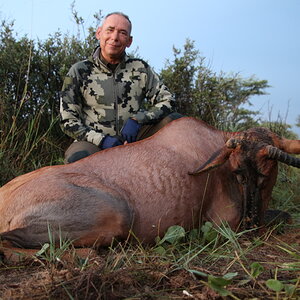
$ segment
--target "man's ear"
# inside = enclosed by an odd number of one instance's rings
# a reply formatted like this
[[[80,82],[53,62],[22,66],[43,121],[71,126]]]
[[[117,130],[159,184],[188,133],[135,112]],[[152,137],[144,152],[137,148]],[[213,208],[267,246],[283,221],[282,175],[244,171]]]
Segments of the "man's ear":
[[[128,41],[126,47],[130,47],[133,41],[133,38],[134,37],[130,36]]]
[[[102,25],[101,27],[100,25],[96,31],[96,34],[95,35],[97,40],[100,40],[100,34],[102,29]]]

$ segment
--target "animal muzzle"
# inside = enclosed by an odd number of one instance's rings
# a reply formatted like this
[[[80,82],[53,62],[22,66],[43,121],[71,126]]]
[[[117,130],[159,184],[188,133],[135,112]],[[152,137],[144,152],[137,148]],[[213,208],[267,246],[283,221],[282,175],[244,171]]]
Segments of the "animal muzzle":
[[[244,202],[243,200],[242,215],[242,227],[245,229],[255,228],[261,226],[263,222],[262,217],[262,209],[261,204],[262,202],[259,188],[255,186],[243,185],[243,196]]]

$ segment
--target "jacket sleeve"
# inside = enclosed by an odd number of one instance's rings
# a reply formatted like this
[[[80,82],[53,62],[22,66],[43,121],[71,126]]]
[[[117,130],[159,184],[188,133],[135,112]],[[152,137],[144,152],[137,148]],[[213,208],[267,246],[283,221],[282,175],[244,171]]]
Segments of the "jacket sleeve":
[[[139,123],[151,123],[163,118],[172,112],[173,112],[175,105],[174,99],[172,95],[167,88],[162,82],[159,78],[157,74],[153,71],[151,67],[148,66],[147,69],[146,98],[147,103],[146,106],[146,110],[139,111],[134,117]]]
[[[82,107],[82,95],[80,89],[80,87],[82,84],[78,75],[74,67],[72,67],[65,78],[60,98],[60,124],[63,131],[69,136],[79,141],[87,141],[99,146],[101,142],[105,135],[102,133],[98,132],[94,129],[85,125],[83,121],[82,114],[83,114]]]

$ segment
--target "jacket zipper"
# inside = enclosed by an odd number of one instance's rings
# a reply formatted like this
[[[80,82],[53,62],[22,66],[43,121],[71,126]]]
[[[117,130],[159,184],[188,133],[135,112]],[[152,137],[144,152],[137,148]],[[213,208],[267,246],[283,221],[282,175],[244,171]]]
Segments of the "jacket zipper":
[[[115,106],[115,117],[116,131],[116,135],[118,136],[120,135],[119,114],[118,104],[117,91],[116,72],[119,67],[118,65],[114,71],[113,71],[109,69],[103,64],[102,64],[106,69],[112,73],[112,95],[114,100]]]
[[[115,114],[116,134],[118,136],[120,135],[119,120],[119,111],[118,106],[117,89],[116,74],[116,70],[112,73],[113,75],[113,95],[115,103]]]

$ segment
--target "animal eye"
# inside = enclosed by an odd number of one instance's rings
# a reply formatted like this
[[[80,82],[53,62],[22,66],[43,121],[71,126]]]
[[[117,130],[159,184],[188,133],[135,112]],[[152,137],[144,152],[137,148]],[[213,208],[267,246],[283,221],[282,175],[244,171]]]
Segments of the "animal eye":
[[[246,177],[241,174],[241,173],[237,174],[236,173],[236,177],[239,184],[243,184],[246,183]]]
[[[236,169],[232,171],[234,172],[233,173],[236,175],[241,175],[243,173],[242,169]]]
[[[242,168],[238,168],[234,170],[233,171],[233,172],[236,177],[239,184],[245,184],[247,181],[244,170]]]
[[[257,181],[257,185],[260,186],[263,184],[266,177],[265,175],[260,174],[258,177]]]

